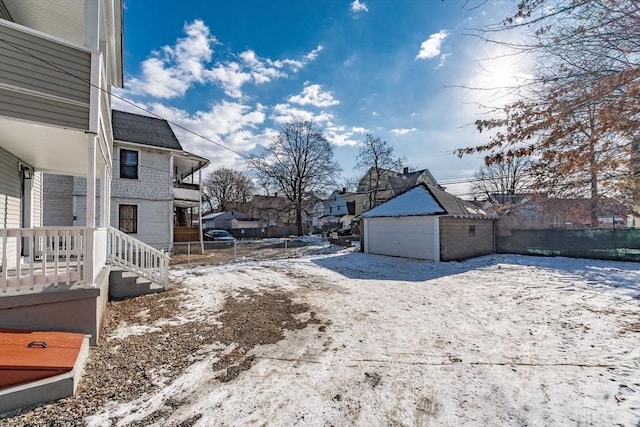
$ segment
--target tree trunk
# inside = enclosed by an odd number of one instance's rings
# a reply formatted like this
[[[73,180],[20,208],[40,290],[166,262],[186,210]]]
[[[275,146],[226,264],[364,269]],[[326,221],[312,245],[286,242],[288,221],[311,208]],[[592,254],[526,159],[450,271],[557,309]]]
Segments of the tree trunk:
[[[595,229],[598,225],[598,179],[596,159],[595,146],[595,141],[591,140],[589,145],[590,151],[590,184],[591,194],[589,208],[590,206],[591,227]]]

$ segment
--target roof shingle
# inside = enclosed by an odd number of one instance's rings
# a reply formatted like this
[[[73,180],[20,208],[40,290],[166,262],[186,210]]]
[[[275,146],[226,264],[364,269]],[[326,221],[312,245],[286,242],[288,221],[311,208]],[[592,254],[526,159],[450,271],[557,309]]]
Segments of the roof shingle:
[[[179,150],[183,150],[181,145],[172,130],[169,124],[166,120],[126,112],[114,110],[112,112],[112,123],[114,138],[115,140],[134,143],[163,148]]]

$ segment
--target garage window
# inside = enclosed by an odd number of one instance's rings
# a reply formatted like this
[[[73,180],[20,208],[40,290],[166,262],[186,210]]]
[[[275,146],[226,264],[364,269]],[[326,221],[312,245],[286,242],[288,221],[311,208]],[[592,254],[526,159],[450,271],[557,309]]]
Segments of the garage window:
[[[476,235],[476,226],[474,225],[470,225],[469,228],[469,236],[471,237],[475,237]]]

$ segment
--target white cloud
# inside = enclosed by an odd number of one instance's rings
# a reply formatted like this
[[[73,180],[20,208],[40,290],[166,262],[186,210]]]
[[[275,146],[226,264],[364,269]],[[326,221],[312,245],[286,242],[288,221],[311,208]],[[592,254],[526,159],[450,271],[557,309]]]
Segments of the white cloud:
[[[322,45],[318,45],[318,47],[314,49],[304,56],[304,57],[307,62],[314,61],[317,57],[319,54],[324,48]]]
[[[270,117],[274,122],[282,124],[296,119],[311,120],[317,123],[323,123],[330,122],[333,118],[333,114],[323,111],[316,113],[295,107],[289,104],[284,104],[276,104],[273,108],[273,113]]]
[[[411,132],[417,131],[417,129],[415,128],[399,128],[397,129],[392,129],[390,132],[395,134],[404,135]]]
[[[353,126],[351,130],[352,132],[357,133],[363,134],[369,132],[369,130],[363,127],[359,127]]]
[[[267,58],[262,58],[252,50],[246,50],[230,58],[221,59],[212,65],[213,50],[212,46],[219,43],[202,20],[196,20],[184,26],[185,37],[178,38],[173,46],[166,45],[142,62],[141,75],[127,78],[127,94],[149,96],[161,99],[169,99],[183,96],[196,83],[204,84],[212,83],[220,86],[228,97],[239,98],[243,97],[242,86],[252,83],[257,85],[288,77],[288,72],[297,73],[310,62],[315,60],[323,49],[321,44],[298,59],[287,58],[274,60]]]
[[[355,13],[364,12],[368,12],[368,8],[365,2],[361,2],[358,0],[354,0],[350,5],[350,10]]]
[[[305,86],[301,94],[292,96],[288,98],[288,102],[303,105],[310,105],[316,107],[328,107],[333,105],[337,105],[341,102],[333,98],[332,92],[328,91],[322,91],[320,84],[311,84],[305,83]]]
[[[438,65],[435,67],[437,68],[441,68],[445,63],[448,57],[452,55],[450,53],[448,54],[442,54],[440,55],[440,59]]]
[[[127,85],[131,94],[148,95],[158,98],[165,99],[183,96],[187,89],[195,82],[202,82],[205,64],[210,61],[213,51],[211,45],[218,42],[210,33],[208,28],[203,21],[196,20],[189,24],[185,24],[184,30],[187,37],[177,39],[175,46],[164,46],[160,52],[153,53],[151,57],[142,62],[142,78],[132,78],[127,80]]]
[[[448,32],[446,30],[442,30],[429,36],[428,39],[422,42],[420,50],[415,59],[429,59],[440,55],[441,45],[444,39],[448,36]]]

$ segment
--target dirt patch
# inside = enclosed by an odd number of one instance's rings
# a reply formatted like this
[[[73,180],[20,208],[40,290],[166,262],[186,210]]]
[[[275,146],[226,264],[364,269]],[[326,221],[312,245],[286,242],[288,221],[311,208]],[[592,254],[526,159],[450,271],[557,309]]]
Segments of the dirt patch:
[[[310,310],[308,305],[294,303],[288,293],[280,291],[261,293],[250,291],[244,291],[241,295],[234,297],[228,297],[225,301],[223,311],[219,318],[222,325],[218,335],[219,341],[227,345],[237,344],[232,351],[222,357],[213,367],[214,371],[223,370],[217,378],[224,382],[234,380],[241,372],[251,368],[253,357],[244,357],[249,350],[259,345],[273,344],[283,339],[286,330],[304,329],[307,325],[320,323],[315,317],[315,313],[310,311],[310,318],[304,322],[299,320],[295,317]]]
[[[289,293],[277,290],[260,292],[244,292],[235,297],[228,297],[218,315],[211,311],[210,321],[192,321],[180,324],[163,324],[158,331],[112,339],[107,339],[118,328],[124,325],[137,325],[150,326],[160,319],[173,319],[182,313],[182,301],[187,295],[177,288],[166,292],[110,303],[100,345],[92,350],[76,395],[39,407],[25,409],[1,420],[2,426],[47,426],[54,425],[67,426],[83,425],[85,417],[93,414],[110,401],[127,402],[166,386],[183,373],[188,366],[216,351],[220,353],[219,359],[211,368],[219,372],[218,381],[230,381],[252,366],[253,358],[245,356],[255,346],[275,343],[284,338],[286,331],[305,328],[309,324],[320,323],[313,312],[305,316],[305,321],[298,320],[299,315],[311,311],[307,305],[294,303]],[[174,399],[167,399],[162,409],[131,425],[145,425],[166,420],[179,406]],[[199,417],[192,417],[180,425],[192,425]],[[114,424],[119,420],[111,419]]]

